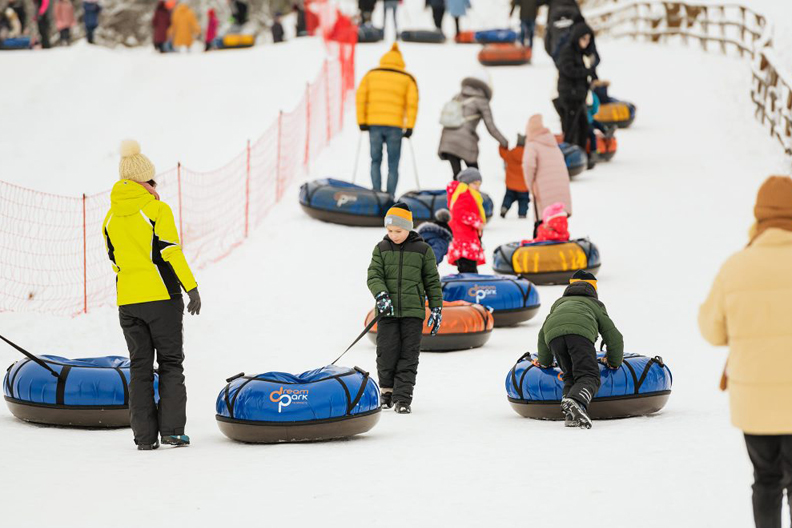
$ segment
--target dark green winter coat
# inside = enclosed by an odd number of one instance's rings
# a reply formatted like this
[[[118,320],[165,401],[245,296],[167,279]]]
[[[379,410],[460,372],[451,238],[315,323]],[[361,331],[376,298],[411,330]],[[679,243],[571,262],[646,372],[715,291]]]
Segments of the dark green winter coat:
[[[428,297],[430,308],[441,307],[443,302],[442,287],[433,250],[414,230],[408,236],[405,242],[399,245],[395,244],[386,236],[374,249],[368,271],[368,285],[373,297],[384,291],[388,293],[393,303],[395,317],[412,317],[425,318],[425,301]]]
[[[549,365],[553,363],[553,355],[549,345],[552,340],[558,337],[568,335],[578,335],[588,339],[595,344],[600,333],[607,348],[606,357],[609,365],[615,368],[621,365],[623,357],[623,338],[613,322],[608,315],[605,305],[598,300],[597,292],[594,286],[586,282],[580,281],[572,284],[566,288],[563,296],[554,303],[549,314],[544,323],[538,338],[538,361],[543,365]]]

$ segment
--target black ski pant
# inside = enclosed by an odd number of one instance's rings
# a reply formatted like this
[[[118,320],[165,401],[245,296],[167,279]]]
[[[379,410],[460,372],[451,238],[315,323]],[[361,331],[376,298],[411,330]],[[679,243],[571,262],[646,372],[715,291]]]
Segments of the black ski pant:
[[[136,444],[153,444],[159,436],[182,435],[186,424],[186,390],[183,372],[183,301],[180,297],[175,299],[127,305],[119,307],[120,322],[127,344],[131,360],[129,394],[130,420]],[[154,365],[155,356],[158,365],[160,402],[158,407],[154,399]]]
[[[379,321],[377,332],[377,365],[380,388],[384,391],[392,388],[392,400],[395,402],[412,403],[413,391],[416,381],[424,320],[416,317],[385,317]]]
[[[473,260],[464,258],[460,258],[456,261],[456,265],[459,273],[478,273],[477,262]]]
[[[757,528],[782,528],[782,504],[784,492],[786,488],[788,501],[792,500],[792,435],[755,435],[745,434],[746,443],[749,456],[754,466],[753,505],[755,524]],[[792,507],[790,507],[790,517],[792,517]]]
[[[435,26],[438,30],[442,31],[442,23],[445,13],[445,5],[438,7],[432,6],[432,12]]]
[[[556,106],[561,118],[562,128],[564,136],[564,141],[569,144],[577,145],[586,152],[589,133],[589,127],[587,109],[585,100],[581,100],[561,98],[558,102]]]
[[[563,373],[564,385],[563,393],[564,397],[568,397],[587,407],[598,391],[601,383],[599,367],[594,343],[582,336],[571,334],[555,338],[549,344],[555,358]]]
[[[461,172],[462,168],[462,159],[456,156],[449,154],[444,154],[443,158],[450,162],[453,174],[453,180],[457,180],[457,175]],[[471,168],[478,168],[478,162],[468,163],[466,160],[465,163],[466,167]]]

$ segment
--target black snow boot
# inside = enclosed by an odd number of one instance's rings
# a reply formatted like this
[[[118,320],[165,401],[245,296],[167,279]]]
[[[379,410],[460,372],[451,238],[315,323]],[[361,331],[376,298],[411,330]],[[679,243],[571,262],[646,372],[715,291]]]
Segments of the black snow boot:
[[[508,212],[508,209],[504,207],[502,207],[500,213],[501,218],[505,218]]]
[[[157,440],[152,444],[139,444],[137,445],[137,449],[142,451],[155,450],[159,448],[160,444]]]
[[[392,391],[386,392],[381,392],[380,398],[381,408],[386,409],[391,409],[393,406],[392,395]]]
[[[172,435],[168,436],[162,436],[162,444],[166,445],[170,445],[178,447],[189,446],[190,444],[190,440],[189,436],[185,435]]]
[[[599,159],[599,155],[597,151],[594,151],[589,154],[588,158],[588,162],[587,169],[589,170],[593,169],[596,165]]]
[[[566,414],[565,419],[565,427],[580,427],[580,422],[574,418],[569,414]]]
[[[584,407],[572,398],[563,398],[561,402],[561,409],[569,420],[578,422],[578,427],[587,429],[591,429],[592,425],[592,422]]]
[[[396,402],[395,405],[395,412],[399,414],[409,414],[411,413],[411,409],[410,404],[402,402]]]

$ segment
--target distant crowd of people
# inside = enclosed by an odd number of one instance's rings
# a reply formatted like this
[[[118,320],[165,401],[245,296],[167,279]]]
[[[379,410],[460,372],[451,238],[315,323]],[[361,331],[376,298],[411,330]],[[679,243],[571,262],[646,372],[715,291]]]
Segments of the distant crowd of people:
[[[24,40],[26,48],[49,48],[55,45],[67,46],[72,42],[78,22],[81,17],[87,43],[94,44],[102,9],[101,0],[32,0],[33,10],[29,13],[25,0],[6,0],[5,5],[0,2],[0,42]],[[203,29],[196,14],[186,1],[174,0],[158,0],[151,20],[153,45],[159,52],[184,51],[190,50],[195,42],[202,38],[207,51],[213,48],[220,34],[221,23],[215,8],[207,9]],[[226,32],[232,34],[244,33],[245,25],[250,21],[251,10],[247,0],[227,0],[230,13],[229,25]],[[307,35],[306,13],[300,2],[294,2],[291,9],[296,15],[296,36]],[[281,20],[281,13],[276,13],[270,26],[273,41],[277,43],[285,41],[285,32]]]
[[[34,11],[29,15],[24,0],[9,0],[0,12],[0,42],[10,39],[35,38],[37,44],[46,49],[52,47],[52,17],[55,22],[55,28],[58,34],[57,45],[70,45],[72,38],[72,31],[77,25],[74,5],[71,0],[32,0]],[[93,45],[96,30],[99,24],[99,17],[102,7],[99,0],[82,0],[82,20],[87,41]]]

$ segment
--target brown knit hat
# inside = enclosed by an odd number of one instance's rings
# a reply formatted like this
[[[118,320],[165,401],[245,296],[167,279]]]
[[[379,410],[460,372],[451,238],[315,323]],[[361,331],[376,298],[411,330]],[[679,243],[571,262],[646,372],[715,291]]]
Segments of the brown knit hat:
[[[785,176],[770,176],[762,185],[759,190],[754,212],[757,221],[755,234],[751,242],[769,228],[779,228],[792,232],[792,178]]]

